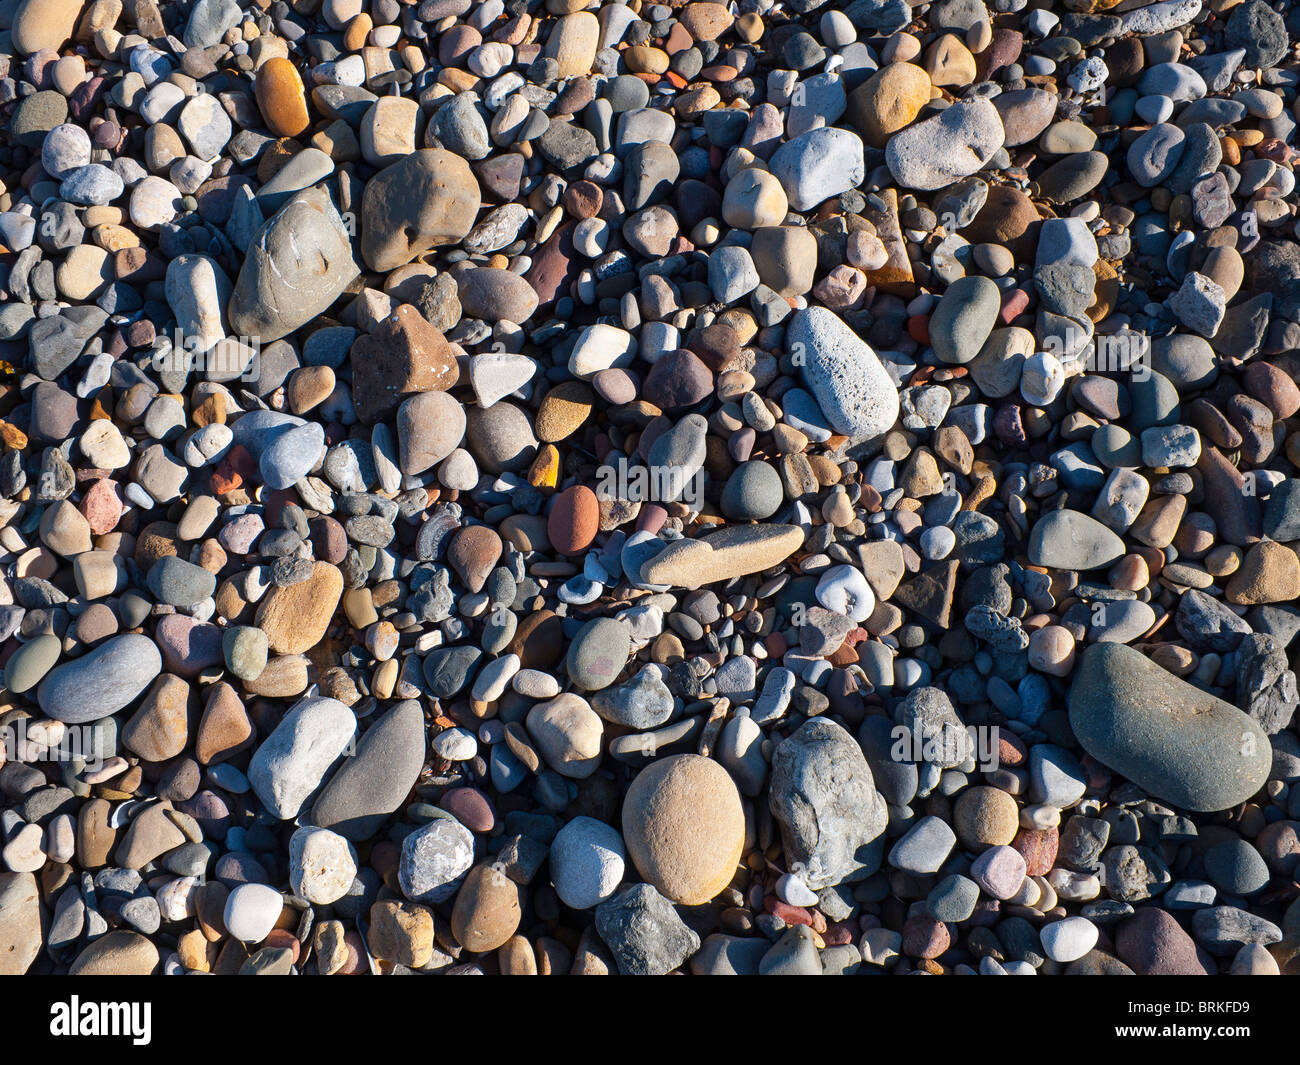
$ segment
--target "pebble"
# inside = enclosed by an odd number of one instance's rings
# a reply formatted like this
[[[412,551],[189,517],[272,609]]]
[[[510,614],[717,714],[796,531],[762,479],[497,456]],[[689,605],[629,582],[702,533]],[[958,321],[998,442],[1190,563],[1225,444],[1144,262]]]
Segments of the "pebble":
[[[874,778],[860,747],[843,728],[828,720],[815,719],[802,726],[779,745],[773,755],[769,802],[774,817],[779,823],[787,852],[810,888],[832,887],[861,870],[868,876],[880,862],[878,848],[873,859],[870,844],[882,835],[887,817],[885,800],[875,788]],[[823,826],[837,826],[833,833]]]
[[[465,875],[473,865],[475,845],[472,833],[453,817],[437,817],[405,837],[402,843],[401,858],[398,872],[402,893],[409,899],[416,902],[438,903],[453,898]]]
[[[994,105],[982,96],[971,100],[958,102],[932,118],[923,119],[892,135],[885,148],[885,160],[894,179],[903,187],[927,191],[938,189],[980,171],[1004,142],[1004,132],[1001,119]]]
[[[356,733],[356,723],[352,712],[337,700],[325,697],[308,697],[297,702],[259,746],[249,764],[249,779],[255,792],[269,811],[283,821],[294,818]]]
[[[823,308],[811,307],[794,315],[786,333],[787,347],[801,358],[802,377],[832,429],[858,440],[881,435],[897,419],[899,407],[898,393],[873,350],[847,327],[834,313]]]
[[[562,902],[573,909],[582,910],[594,908],[614,894],[623,878],[626,856],[622,838],[617,830],[606,824],[589,817],[579,816],[568,822],[552,842],[549,854],[552,883]]]
[[[329,905],[344,897],[352,886],[357,872],[356,855],[350,843],[340,835],[325,829],[307,827],[296,830],[290,840],[290,882],[296,894],[314,904]]]
[[[41,709],[49,716],[72,725],[91,723],[114,713],[128,705],[146,689],[162,669],[162,659],[156,645],[146,637],[130,634],[114,637],[82,657],[58,666],[45,675],[36,692]]]
[[[265,940],[279,918],[285,903],[279,892],[265,884],[255,883],[243,883],[234,887],[226,898],[223,917],[224,928],[235,938],[249,944],[257,944]]]

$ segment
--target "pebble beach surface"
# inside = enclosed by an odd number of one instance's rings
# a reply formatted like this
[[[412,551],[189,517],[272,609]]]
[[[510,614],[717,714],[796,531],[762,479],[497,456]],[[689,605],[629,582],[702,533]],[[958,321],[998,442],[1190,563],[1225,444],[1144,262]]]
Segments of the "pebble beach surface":
[[[0,974],[1300,974],[1300,753],[1293,658],[1300,621],[1300,226],[1296,181],[1300,8],[1264,0],[757,0],[617,3],[580,0],[0,0]]]

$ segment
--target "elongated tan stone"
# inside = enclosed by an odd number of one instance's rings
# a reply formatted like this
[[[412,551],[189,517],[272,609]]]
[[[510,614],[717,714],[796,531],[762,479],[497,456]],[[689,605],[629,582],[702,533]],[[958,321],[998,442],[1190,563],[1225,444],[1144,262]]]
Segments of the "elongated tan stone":
[[[758,524],[731,527],[699,539],[683,539],[673,543],[642,567],[641,576],[646,583],[689,589],[754,573],[779,564],[803,544],[803,531],[797,526]]]

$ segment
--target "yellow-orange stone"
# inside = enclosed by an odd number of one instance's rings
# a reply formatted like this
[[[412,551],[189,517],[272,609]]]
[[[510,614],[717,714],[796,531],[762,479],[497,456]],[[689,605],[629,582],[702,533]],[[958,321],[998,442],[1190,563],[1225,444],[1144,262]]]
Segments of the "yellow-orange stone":
[[[259,69],[255,84],[255,94],[260,109],[270,131],[278,136],[289,137],[298,136],[308,128],[309,120],[302,80],[292,62],[283,57],[272,57]]]

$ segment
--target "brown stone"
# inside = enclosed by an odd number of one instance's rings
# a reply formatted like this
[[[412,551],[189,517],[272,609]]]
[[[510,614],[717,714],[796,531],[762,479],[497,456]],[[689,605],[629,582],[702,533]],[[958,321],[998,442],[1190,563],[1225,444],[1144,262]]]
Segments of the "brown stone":
[[[875,73],[853,92],[850,100],[849,119],[861,132],[868,144],[883,149],[891,136],[911,123],[931,98],[932,83],[929,75],[921,67],[908,63],[890,63]]]
[[[221,761],[248,744],[254,733],[242,701],[233,687],[224,681],[213,686],[209,694],[197,732],[195,747],[195,756],[201,764],[206,765]]]
[[[270,649],[286,655],[302,654],[315,647],[323,638],[342,594],[343,578],[337,567],[325,562],[316,562],[308,579],[289,586],[272,588],[259,607],[256,616],[256,624],[266,632]]]
[[[373,333],[359,336],[352,345],[351,358],[353,373],[352,395],[358,418],[368,424],[384,419],[395,412],[404,395],[433,391],[447,391],[458,382],[458,368],[454,352],[442,333],[425,319],[413,305],[402,304],[380,322]]]
[[[595,395],[590,386],[580,381],[565,381],[551,389],[544,398],[538,410],[535,420],[535,431],[539,442],[552,443],[566,439],[579,429],[591,415],[595,399]]]
[[[165,673],[155,680],[140,707],[123,728],[122,741],[126,747],[146,761],[160,762],[174,757],[184,751],[188,738],[188,704],[190,685],[180,677]]]
[[[452,930],[458,942],[468,951],[479,953],[498,949],[516,933],[521,917],[520,889],[517,884],[491,864],[480,864],[469,871],[457,895],[451,918]]]
[[[485,525],[466,526],[458,532],[448,547],[447,560],[470,592],[476,593],[482,590],[487,578],[501,556],[503,543],[499,534]]]
[[[1010,845],[1026,859],[1026,876],[1045,876],[1055,864],[1059,842],[1059,831],[1055,826],[1043,829],[1022,829]]]
[[[79,810],[75,846],[77,863],[83,868],[93,870],[105,865],[116,840],[117,830],[109,826],[110,803],[102,798],[92,798]]]
[[[642,877],[672,901],[689,906],[709,902],[730,883],[736,872],[744,847],[745,821],[738,790],[724,768],[715,761],[696,755],[680,755],[661,759],[641,771],[631,784],[623,804],[622,827],[628,851]]]
[[[1240,568],[1229,580],[1225,595],[1230,602],[1240,605],[1251,605],[1288,602],[1300,597],[1300,559],[1292,549],[1274,541],[1264,540],[1251,547],[1247,552]]]
[[[136,932],[119,929],[108,933],[87,946],[74,961],[68,971],[70,976],[141,976],[154,974],[160,963],[159,951],[150,940]]]
[[[434,942],[434,922],[432,912],[426,907],[407,902],[389,899],[376,902],[370,912],[369,948],[380,959],[415,968],[423,967],[431,960]]]
[[[979,853],[988,847],[1010,844],[1016,836],[1019,827],[1017,806],[1014,798],[1007,792],[995,787],[975,786],[963,790],[958,796],[953,807],[953,828],[963,849]]]
[[[565,555],[575,555],[585,550],[594,540],[599,528],[599,506],[595,493],[584,485],[576,485],[557,495],[548,517],[548,537],[554,549]]]
[[[551,611],[543,609],[533,612],[520,621],[514,637],[507,646],[507,651],[520,657],[522,668],[533,668],[546,670],[555,665],[565,651],[565,639],[561,619]]]
[[[186,837],[168,815],[168,804],[156,804],[147,807],[137,814],[126,829],[116,850],[116,863],[126,869],[139,869],[186,842]]]

